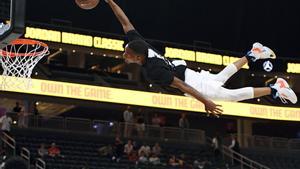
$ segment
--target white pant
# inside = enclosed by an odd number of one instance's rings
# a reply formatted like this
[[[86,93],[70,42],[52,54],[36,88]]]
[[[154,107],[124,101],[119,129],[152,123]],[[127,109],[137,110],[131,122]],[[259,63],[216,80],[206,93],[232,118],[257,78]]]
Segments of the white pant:
[[[252,87],[248,87],[237,89],[227,89],[223,87],[224,83],[234,74],[237,72],[237,67],[233,64],[231,64],[227,66],[227,67],[217,74],[211,74],[210,72],[202,70],[201,72],[197,72],[187,68],[185,72],[185,83],[196,89],[196,90],[209,99],[213,100],[230,101],[240,101],[249,99],[254,98],[254,90]]]

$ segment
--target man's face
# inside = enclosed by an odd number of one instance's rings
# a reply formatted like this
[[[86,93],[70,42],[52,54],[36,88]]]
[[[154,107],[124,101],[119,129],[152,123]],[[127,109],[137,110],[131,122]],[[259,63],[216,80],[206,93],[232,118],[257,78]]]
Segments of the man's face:
[[[141,62],[140,57],[134,54],[134,53],[130,48],[126,47],[125,48],[125,52],[123,54],[123,58],[125,59],[125,63],[130,64],[130,63],[134,63],[141,64]]]

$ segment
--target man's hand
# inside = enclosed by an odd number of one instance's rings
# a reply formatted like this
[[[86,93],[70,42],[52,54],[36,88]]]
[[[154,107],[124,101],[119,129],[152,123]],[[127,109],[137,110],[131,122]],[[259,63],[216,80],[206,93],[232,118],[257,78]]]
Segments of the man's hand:
[[[106,3],[109,3],[109,1],[114,1],[112,0],[105,0]]]
[[[208,113],[208,116],[211,114],[219,118],[220,115],[222,115],[223,110],[218,107],[223,107],[220,105],[218,105],[211,101],[212,100],[208,100],[204,102],[206,112]]]
[[[217,105],[210,100],[206,98],[198,91],[181,80],[179,78],[175,77],[171,85],[171,87],[173,87],[177,88],[183,92],[188,94],[192,96],[201,102],[205,105],[205,109],[208,114],[208,117],[211,113],[212,114],[217,117],[221,116],[223,111],[221,108],[217,108],[222,106],[221,105]]]

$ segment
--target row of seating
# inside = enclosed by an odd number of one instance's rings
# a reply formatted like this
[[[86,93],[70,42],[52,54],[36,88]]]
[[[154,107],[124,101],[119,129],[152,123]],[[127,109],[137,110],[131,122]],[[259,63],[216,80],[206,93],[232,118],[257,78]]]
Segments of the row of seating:
[[[29,149],[33,160],[38,157],[37,150],[42,142],[49,145],[54,141],[62,150],[62,154],[66,157],[57,159],[49,158],[45,158],[48,168],[76,168],[81,169],[87,165],[90,168],[105,168],[109,169],[122,168],[126,169],[129,168],[136,167],[134,163],[129,162],[125,156],[119,163],[113,163],[108,157],[102,157],[98,154],[97,149],[105,145],[111,144],[114,142],[114,138],[106,138],[94,135],[84,135],[75,133],[52,131],[25,129],[14,129],[13,133],[16,139],[18,147],[25,147]],[[278,151],[274,150],[241,149],[242,154],[252,159],[273,169],[300,169],[300,163],[299,152],[289,152],[286,150],[282,150]],[[194,159],[199,159],[199,161],[206,161],[204,160],[214,161],[213,155],[211,149],[205,145],[195,145],[191,144],[185,145],[166,142],[161,142],[163,153],[161,156],[161,161],[165,164],[159,166],[143,165],[138,167],[143,168],[163,169],[166,168],[166,164],[170,155],[174,154],[178,156],[183,153],[187,156],[189,164],[192,164]],[[224,167],[224,163],[212,164],[220,167]],[[154,145],[152,141],[149,145]],[[138,140],[140,143],[142,140]]]
[[[53,141],[59,146],[64,157],[52,158],[48,157],[44,158],[47,164],[47,168],[54,169],[83,169],[84,167],[92,169],[99,169],[103,168],[108,169],[124,169],[137,168],[135,167],[146,169],[164,169],[168,168],[167,163],[169,156],[173,154],[178,156],[184,153],[187,158],[188,163],[192,164],[195,159],[202,161],[206,160],[213,161],[213,154],[209,147],[205,145],[180,145],[167,142],[162,142],[161,144],[163,151],[162,155],[160,157],[163,164],[158,166],[148,165],[143,165],[139,164],[137,167],[133,162],[128,161],[126,157],[122,158],[119,163],[113,162],[107,157],[102,157],[98,154],[97,149],[103,146],[114,142],[114,138],[105,138],[96,136],[77,134],[73,133],[73,134],[61,132],[57,132],[29,129],[15,129],[13,133],[16,139],[18,147],[25,147],[30,150],[32,159],[38,158],[37,150],[42,142],[49,146]],[[224,163],[215,163],[214,166],[222,167]],[[153,146],[153,142],[148,144]]]

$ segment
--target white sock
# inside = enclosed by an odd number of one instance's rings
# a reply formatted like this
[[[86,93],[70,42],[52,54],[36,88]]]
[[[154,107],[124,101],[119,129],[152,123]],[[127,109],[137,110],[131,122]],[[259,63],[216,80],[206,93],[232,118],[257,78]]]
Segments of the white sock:
[[[228,65],[220,72],[216,75],[215,80],[224,83],[233,75],[238,71],[237,67],[233,64],[230,64]]]

